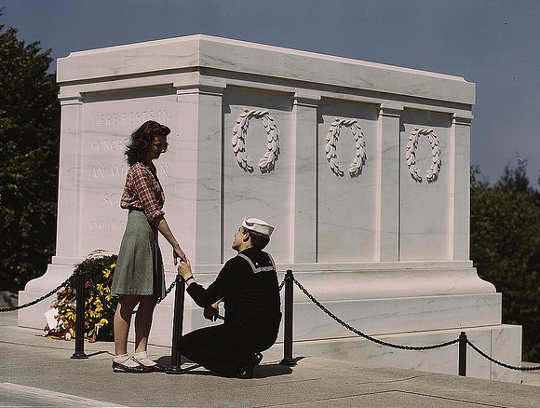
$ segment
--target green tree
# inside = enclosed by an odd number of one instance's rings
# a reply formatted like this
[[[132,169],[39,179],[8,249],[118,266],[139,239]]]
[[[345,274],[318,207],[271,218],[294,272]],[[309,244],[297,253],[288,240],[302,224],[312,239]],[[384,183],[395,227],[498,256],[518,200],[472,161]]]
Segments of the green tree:
[[[528,200],[536,204],[540,205],[540,192],[535,190],[531,184],[527,175],[526,166],[527,161],[525,160],[518,159],[518,166],[514,169],[509,163],[505,166],[503,174],[497,183],[496,188],[501,191],[512,194],[513,193],[521,193],[525,194]],[[540,185],[540,178],[539,183]]]
[[[51,61],[50,50],[42,51],[38,42],[27,44],[17,39],[17,30],[0,24],[0,223],[1,227],[0,256],[0,290],[16,291],[23,288],[27,281],[43,274],[54,252],[56,235],[56,211],[58,176],[59,138],[59,104],[57,96],[58,90],[54,75],[47,73]]]
[[[523,326],[523,359],[531,361],[540,361],[540,207],[539,194],[530,184],[525,172],[525,164],[521,163],[516,169],[507,166],[502,177],[493,188],[477,179],[480,174],[478,168],[473,168],[471,175],[471,256],[480,276],[495,285],[498,291],[503,294],[503,307],[502,314],[503,322],[509,324],[518,324]]]

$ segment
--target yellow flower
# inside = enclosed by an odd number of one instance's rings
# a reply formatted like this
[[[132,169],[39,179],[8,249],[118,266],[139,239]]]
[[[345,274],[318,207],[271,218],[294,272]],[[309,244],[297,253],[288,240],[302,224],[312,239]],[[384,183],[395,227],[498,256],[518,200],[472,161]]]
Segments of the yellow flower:
[[[106,269],[102,271],[105,278],[109,278],[109,276],[111,272],[109,269]]]
[[[107,324],[108,324],[108,320],[104,318],[102,318],[96,325],[96,326],[101,327],[102,327]]]
[[[116,267],[116,263],[114,263],[110,265],[111,268],[115,268]]]

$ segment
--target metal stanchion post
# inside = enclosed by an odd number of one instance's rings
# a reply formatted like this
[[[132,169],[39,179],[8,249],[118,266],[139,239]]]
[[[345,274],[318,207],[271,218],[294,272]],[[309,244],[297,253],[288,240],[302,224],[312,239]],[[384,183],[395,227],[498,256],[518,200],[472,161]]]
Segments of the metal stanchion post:
[[[76,324],[75,347],[75,351],[71,358],[74,359],[84,359],[88,358],[84,351],[84,334],[85,312],[85,295],[86,273],[83,268],[80,268],[77,273],[76,292]]]
[[[466,376],[466,361],[467,341],[467,337],[465,332],[461,332],[459,339],[459,365],[458,372],[459,376]]]
[[[181,368],[181,355],[179,351],[178,345],[182,335],[184,304],[185,282],[181,275],[177,274],[176,278],[175,299],[173,323],[172,343],[171,360],[171,365],[167,371],[168,374],[179,374],[183,372]]]
[[[292,356],[293,332],[293,291],[294,279],[292,270],[287,270],[285,278],[285,308],[284,315],[285,313],[284,328],[284,356],[279,364],[292,366],[297,364],[296,363]]]

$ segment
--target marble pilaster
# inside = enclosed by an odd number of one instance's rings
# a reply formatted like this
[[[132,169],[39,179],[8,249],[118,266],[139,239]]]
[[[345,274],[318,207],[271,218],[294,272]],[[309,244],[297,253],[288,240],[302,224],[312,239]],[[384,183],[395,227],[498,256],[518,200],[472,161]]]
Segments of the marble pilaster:
[[[379,178],[377,196],[378,202],[377,209],[378,227],[377,248],[378,256],[375,257],[381,261],[399,261],[399,162],[400,154],[399,150],[400,114],[404,107],[381,104],[379,112],[377,157],[378,155],[378,166],[377,173]]]
[[[223,261],[222,222],[222,180],[221,172],[222,150],[222,100],[225,84],[216,82],[204,81],[198,76],[191,75],[187,80],[175,83],[179,116],[177,123],[179,148],[176,158],[178,165],[176,177],[174,211],[175,231],[179,231],[186,246],[186,253],[197,264],[219,264]]]
[[[469,258],[469,238],[470,233],[469,229],[470,211],[469,207],[470,195],[470,129],[472,116],[462,117],[458,115],[454,115],[452,122],[452,136],[453,154],[452,158],[453,176],[452,185],[449,187],[451,191],[451,203],[452,211],[450,219],[452,223],[451,228],[453,239],[449,241],[451,246],[449,251],[452,260],[463,260]]]
[[[59,189],[58,193],[59,211],[64,215],[57,218],[57,231],[66,231],[66,234],[57,234],[56,256],[71,256],[78,251],[79,238],[78,229],[73,227],[78,224],[80,195],[80,176],[79,166],[81,155],[81,130],[83,99],[80,94],[76,96],[66,96],[60,95],[61,109],[61,116],[67,118],[61,122],[61,134],[66,135],[60,139],[60,155],[62,159],[59,164]]]
[[[317,176],[316,172],[317,166],[316,160],[317,154],[317,108],[320,97],[314,95],[295,93],[293,103],[293,131],[295,143],[294,147],[295,151],[294,180],[292,184],[294,188],[294,194],[292,206],[293,246],[294,250],[291,259],[295,263],[313,263],[317,261],[317,254],[315,250],[317,246],[317,232],[315,220],[317,219]]]

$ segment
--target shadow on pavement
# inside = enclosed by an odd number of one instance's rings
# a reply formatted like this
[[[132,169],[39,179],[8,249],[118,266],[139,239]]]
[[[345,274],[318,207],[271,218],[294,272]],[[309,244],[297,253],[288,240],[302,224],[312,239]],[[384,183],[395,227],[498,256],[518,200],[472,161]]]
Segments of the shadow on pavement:
[[[291,366],[287,365],[283,365],[279,363],[264,363],[255,367],[253,375],[253,378],[265,378],[284,375],[290,375],[293,371]],[[186,359],[182,356],[181,364],[183,367],[183,374],[196,375],[220,376],[212,372],[201,367],[200,365],[192,363],[191,361]],[[157,363],[168,366],[171,366],[171,356],[163,356],[156,360]],[[297,362],[305,357],[298,357],[293,361]],[[200,371],[196,369],[202,368]]]

